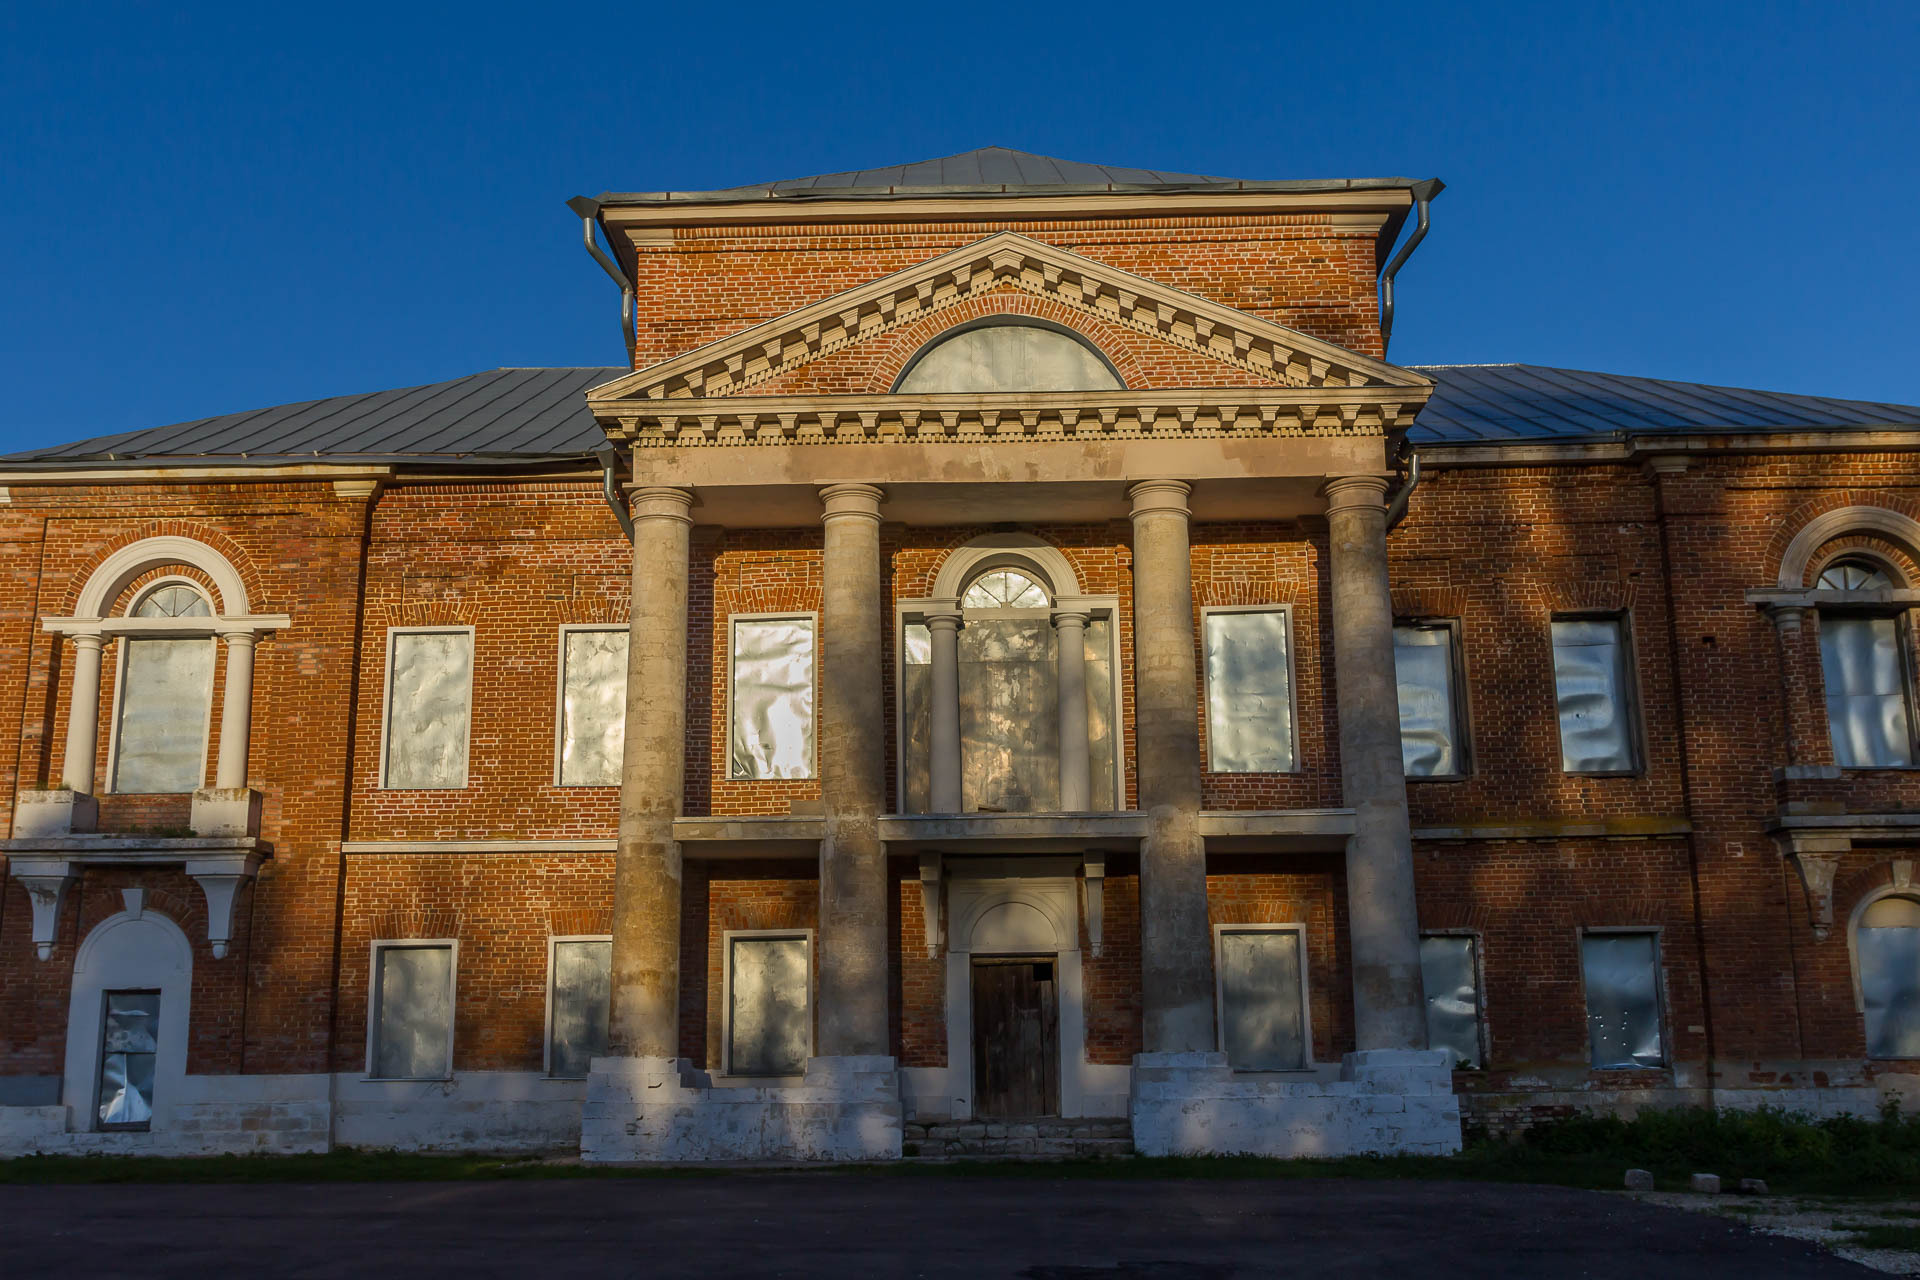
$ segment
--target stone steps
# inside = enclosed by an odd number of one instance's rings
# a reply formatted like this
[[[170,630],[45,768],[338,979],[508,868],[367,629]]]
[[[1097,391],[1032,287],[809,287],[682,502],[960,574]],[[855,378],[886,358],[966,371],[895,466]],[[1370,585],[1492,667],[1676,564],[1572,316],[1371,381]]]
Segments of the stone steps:
[[[1075,1159],[1128,1157],[1134,1153],[1130,1125],[1127,1119],[1076,1119],[1042,1118],[1024,1120],[905,1123],[902,1146],[908,1159],[933,1160],[997,1158],[1006,1159]]]

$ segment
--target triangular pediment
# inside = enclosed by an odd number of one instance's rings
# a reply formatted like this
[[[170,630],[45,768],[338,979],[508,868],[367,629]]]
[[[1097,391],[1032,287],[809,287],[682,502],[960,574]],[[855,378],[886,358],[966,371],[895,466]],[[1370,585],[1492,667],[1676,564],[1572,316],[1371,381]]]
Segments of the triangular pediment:
[[[1013,232],[1002,232],[619,378],[588,393],[595,403],[746,396],[796,368],[998,290],[1015,289],[1243,370],[1254,383],[1300,388],[1429,387],[1427,377],[1266,319]]]

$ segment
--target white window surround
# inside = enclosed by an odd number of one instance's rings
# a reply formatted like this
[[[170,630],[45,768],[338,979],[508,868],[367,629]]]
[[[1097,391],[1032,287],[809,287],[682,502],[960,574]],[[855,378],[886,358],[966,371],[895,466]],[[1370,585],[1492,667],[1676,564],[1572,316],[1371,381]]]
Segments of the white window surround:
[[[1222,772],[1215,764],[1215,736],[1211,713],[1211,677],[1208,668],[1205,645],[1207,618],[1216,615],[1276,613],[1282,616],[1286,639],[1286,669],[1290,768],[1272,772],[1280,776],[1299,774],[1305,770],[1299,730],[1297,686],[1297,642],[1292,603],[1257,603],[1244,605],[1206,606],[1201,608],[1197,647],[1202,676],[1201,707],[1207,725],[1205,770],[1210,773]]]
[[[474,712],[473,691],[473,675],[478,656],[475,627],[469,624],[388,627],[385,645],[385,671],[383,677],[378,785],[380,789],[423,790],[464,790],[471,782],[472,726]],[[421,787],[394,787],[388,780],[395,647],[397,638],[404,635],[428,635],[433,634],[465,634],[469,643],[467,702],[468,726],[466,738],[466,754],[462,763],[461,781],[456,785]]]
[[[722,976],[721,1007],[721,1075],[733,1075],[732,1051],[733,1039],[732,1014],[733,977],[732,944],[736,939],[783,940],[793,939],[805,941],[807,957],[807,992],[808,1058],[815,1055],[817,1044],[817,961],[814,929],[748,929],[723,931],[721,942]],[[756,1076],[757,1080],[774,1080],[788,1078]]]
[[[608,934],[582,934],[578,935],[549,935],[547,950],[546,1008],[543,1049],[543,1072],[547,1077],[557,1079],[578,1079],[570,1076],[553,1076],[553,1044],[556,970],[555,961],[556,948],[561,944],[574,943],[612,943],[612,936]]]
[[[74,1131],[96,1131],[101,1040],[104,1030],[104,994],[112,990],[156,990],[161,993],[150,1132],[164,1132],[171,1127],[174,1107],[180,1100],[185,1076],[192,978],[192,946],[175,922],[147,909],[145,889],[121,889],[124,910],[95,925],[81,944],[75,958],[69,1002],[62,1100]],[[129,1134],[130,1144],[139,1142],[140,1135]]]
[[[370,945],[365,1047],[365,1080],[451,1080],[454,1074],[453,1057],[457,1019],[459,941],[455,938],[390,938],[373,940]],[[437,1077],[383,1077],[375,1073],[380,1010],[381,951],[407,948],[446,948],[449,952],[449,970],[448,977],[449,999],[445,1060],[447,1067],[444,1075]]]
[[[1905,858],[1894,862],[1893,883],[1881,886],[1862,895],[1849,914],[1845,936],[1847,943],[1850,974],[1856,1011],[1864,1020],[1866,1005],[1858,945],[1858,933],[1863,918],[1872,904],[1888,898],[1903,898],[1920,900],[1920,887],[1913,884],[1913,863]]]
[[[630,627],[624,624],[587,623],[583,624],[563,624],[559,627],[556,669],[555,724],[553,784],[560,787],[619,786],[618,779],[611,783],[569,783],[563,780],[563,758],[566,730],[566,700],[567,649],[569,637],[577,633],[608,632],[630,635]]]
[[[1797,532],[1784,551],[1776,584],[1779,590],[1797,592],[1805,587],[1808,570],[1817,552],[1836,539],[1851,534],[1863,534],[1885,538],[1920,558],[1920,522],[1889,508],[1859,505],[1840,508],[1814,517]]]
[[[1301,922],[1214,924],[1212,954],[1216,993],[1216,1049],[1223,1054],[1227,1052],[1225,979],[1221,956],[1222,939],[1229,934],[1262,933],[1291,933],[1297,936],[1299,963],[1299,995],[1303,1049],[1301,1067],[1292,1070],[1272,1071],[1236,1067],[1235,1070],[1266,1075],[1280,1075],[1314,1071],[1312,1007],[1310,1001],[1310,960],[1306,925]]]
[[[731,613],[726,616],[726,680],[725,753],[727,761],[726,777],[734,781],[756,781],[733,772],[733,739],[736,709],[735,635],[736,623],[748,622],[805,621],[811,630],[813,641],[811,657],[813,684],[810,723],[807,730],[808,758],[806,772],[799,778],[814,779],[818,778],[818,738],[821,670],[821,639],[819,615],[815,610],[779,611]]]
[[[1632,935],[1651,936],[1653,940],[1655,1016],[1660,1036],[1661,1062],[1637,1067],[1616,1066],[1605,1068],[1593,1068],[1589,1056],[1589,1070],[1669,1070],[1674,1059],[1669,1020],[1669,1003],[1666,972],[1664,927],[1655,925],[1600,925],[1580,927],[1576,932],[1576,946],[1580,969],[1583,1023],[1583,1032],[1590,1041],[1591,1031],[1588,1019],[1588,988],[1584,942],[1589,937]]]

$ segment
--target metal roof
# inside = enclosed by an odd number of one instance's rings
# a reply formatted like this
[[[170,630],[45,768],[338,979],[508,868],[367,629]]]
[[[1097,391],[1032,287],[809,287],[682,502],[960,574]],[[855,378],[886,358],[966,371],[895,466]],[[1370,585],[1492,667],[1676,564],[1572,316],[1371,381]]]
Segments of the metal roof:
[[[846,171],[708,191],[604,192],[597,200],[602,205],[739,202],[744,200],[822,197],[867,199],[926,194],[983,196],[1043,192],[1061,194],[1124,191],[1313,191],[1411,188],[1415,181],[1403,178],[1312,180],[1249,180],[1071,161],[1000,147],[987,147],[950,156],[878,168]]]
[[[29,469],[86,466],[146,466],[200,462],[280,464],[315,459],[388,463],[517,463],[585,458],[607,443],[585,403],[584,391],[630,372],[624,367],[499,369],[423,386],[310,401],[29,450],[0,457],[0,465]],[[1642,434],[1753,433],[1858,428],[1920,430],[1920,407],[1815,397],[1517,364],[1413,367],[1435,379],[1437,388],[1409,434],[1416,444],[1567,443]]]

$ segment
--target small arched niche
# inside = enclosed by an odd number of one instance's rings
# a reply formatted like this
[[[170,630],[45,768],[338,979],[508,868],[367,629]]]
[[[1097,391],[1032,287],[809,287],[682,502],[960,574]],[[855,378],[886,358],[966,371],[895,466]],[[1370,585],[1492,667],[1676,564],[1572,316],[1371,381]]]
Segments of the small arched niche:
[[[951,329],[934,338],[911,359],[896,382],[894,392],[904,394],[1083,391],[1124,389],[1124,384],[1110,362],[1092,344],[1069,328],[1029,318],[996,317]]]

